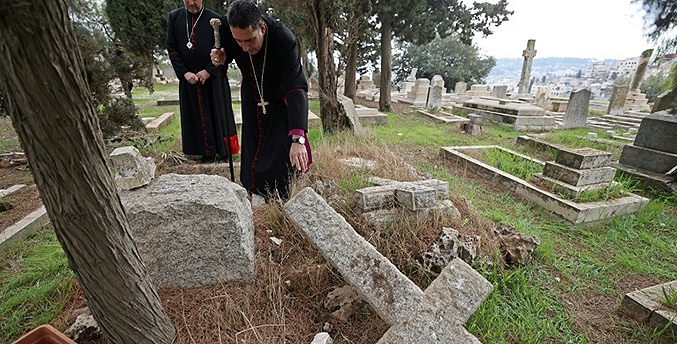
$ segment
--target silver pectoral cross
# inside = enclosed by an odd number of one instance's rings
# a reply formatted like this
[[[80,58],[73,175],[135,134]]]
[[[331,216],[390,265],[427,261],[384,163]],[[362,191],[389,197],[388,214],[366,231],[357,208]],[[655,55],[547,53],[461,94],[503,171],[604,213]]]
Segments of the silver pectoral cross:
[[[264,101],[262,98],[262,101],[258,103],[257,104],[257,105],[262,107],[262,111],[265,116],[266,113],[266,105],[270,104],[269,103]]]

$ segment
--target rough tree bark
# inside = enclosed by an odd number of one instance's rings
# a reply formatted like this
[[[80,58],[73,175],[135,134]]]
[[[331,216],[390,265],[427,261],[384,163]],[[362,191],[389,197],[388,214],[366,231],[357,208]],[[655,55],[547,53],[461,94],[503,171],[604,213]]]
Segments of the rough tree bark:
[[[379,111],[386,112],[392,112],[391,103],[391,83],[392,61],[392,51],[391,47],[392,35],[392,17],[388,14],[381,16],[381,77],[380,88]]]
[[[314,0],[310,2],[311,4],[311,17],[313,22],[316,35],[316,48],[318,63],[320,102],[321,108],[320,115],[324,132],[328,134],[336,133],[343,130],[351,129],[352,127],[349,120],[346,115],[345,111],[337,99],[337,81],[333,53],[333,36],[331,28],[325,22],[324,13],[321,11],[324,5],[322,0]]]
[[[354,99],[356,92],[356,76],[358,43],[354,33],[350,32],[348,40],[349,41],[348,54],[346,69],[344,92],[344,95],[349,98]]]
[[[70,265],[80,282],[91,309],[109,343],[172,343],[176,335],[173,325],[163,310],[158,296],[147,275],[129,231],[129,226],[108,167],[106,154],[96,114],[90,98],[90,91],[85,76],[84,63],[68,16],[67,7],[63,0],[23,0],[4,3],[0,8],[0,90],[6,97],[5,104],[26,154],[42,199]]]

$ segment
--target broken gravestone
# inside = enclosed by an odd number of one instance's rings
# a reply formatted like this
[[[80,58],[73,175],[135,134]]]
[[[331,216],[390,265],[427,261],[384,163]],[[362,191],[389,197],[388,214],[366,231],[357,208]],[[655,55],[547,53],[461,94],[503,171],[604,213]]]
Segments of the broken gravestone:
[[[347,221],[337,213],[317,194],[310,188],[305,188],[290,200],[284,207],[285,214],[298,229],[341,274],[344,278],[365,301],[369,303],[379,316],[391,326],[377,344],[478,343],[478,339],[468,332],[462,326],[479,307],[482,301],[491,293],[493,286],[468,265],[459,259],[453,260],[431,284],[424,292],[404,275],[386,258],[353,229]]]
[[[329,292],[324,302],[324,307],[331,312],[331,316],[342,322],[347,322],[350,316],[354,314],[362,305],[364,303],[357,293],[348,285],[338,288],[336,288]]]
[[[518,233],[513,224],[506,222],[501,222],[497,228],[493,230],[493,235],[499,237],[499,249],[502,256],[503,256],[507,265],[523,265],[527,263],[532,259],[532,255],[536,248],[540,245],[540,241],[536,236],[532,236],[521,233]]]
[[[233,282],[251,282],[255,279],[254,258],[254,230],[251,206],[245,189],[223,177],[211,175],[188,175],[166,174],[159,177],[147,187],[131,191],[121,192],[120,196],[131,227],[132,235],[147,270],[156,287],[176,287],[187,288]]]
[[[144,158],[136,147],[130,146],[117,148],[110,154],[110,159],[115,169],[115,182],[118,188],[125,190],[129,190],[141,187],[147,185],[154,178],[156,167],[152,157]]]

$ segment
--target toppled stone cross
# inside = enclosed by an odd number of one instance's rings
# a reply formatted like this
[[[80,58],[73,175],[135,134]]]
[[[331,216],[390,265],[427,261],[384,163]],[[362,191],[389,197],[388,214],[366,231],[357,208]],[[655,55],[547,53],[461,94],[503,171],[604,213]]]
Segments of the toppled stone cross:
[[[429,343],[481,343],[478,339],[465,330],[462,326],[492,291],[493,286],[468,265],[459,259],[453,260],[424,292],[404,275],[386,258],[352,228],[345,219],[333,210],[323,199],[310,188],[306,188],[290,200],[284,207],[284,211],[287,216],[305,236],[342,275],[361,297],[370,304],[380,317],[391,326],[377,344],[412,343],[422,344]]]

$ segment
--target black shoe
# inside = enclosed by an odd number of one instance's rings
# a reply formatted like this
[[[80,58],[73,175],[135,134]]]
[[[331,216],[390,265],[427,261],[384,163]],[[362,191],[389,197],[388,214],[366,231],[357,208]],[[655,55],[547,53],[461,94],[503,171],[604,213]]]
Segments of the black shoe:
[[[202,163],[209,162],[214,162],[215,160],[215,156],[202,156],[199,160],[199,162],[204,162]]]

